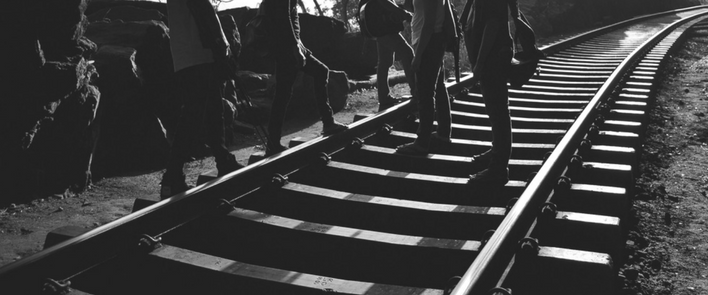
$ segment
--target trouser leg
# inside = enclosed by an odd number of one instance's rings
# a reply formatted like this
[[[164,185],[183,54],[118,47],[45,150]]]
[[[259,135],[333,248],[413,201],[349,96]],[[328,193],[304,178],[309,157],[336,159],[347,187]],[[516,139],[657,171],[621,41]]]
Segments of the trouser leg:
[[[508,89],[506,80],[511,52],[501,52],[492,55],[488,61],[489,64],[484,67],[489,70],[483,74],[481,81],[481,90],[484,101],[487,114],[488,114],[492,130],[492,160],[490,164],[490,168],[506,168],[508,164],[511,153],[512,137],[511,121],[509,108]]]
[[[329,99],[327,86],[329,75],[329,68],[320,61],[310,54],[306,58],[306,63],[302,70],[304,73],[313,77],[314,95],[317,103],[318,111],[321,117],[322,122],[326,124],[332,123],[334,120],[333,115],[333,111],[329,103]]]
[[[438,124],[437,130],[438,134],[444,137],[450,137],[451,133],[451,110],[449,95],[447,91],[446,87],[444,83],[445,77],[444,68],[440,66],[440,68],[436,84],[435,100],[436,110],[436,116]]]
[[[389,43],[390,41],[388,36],[384,36],[377,39],[377,87],[378,99],[380,103],[386,98],[387,98],[390,93],[388,77],[388,73],[390,68],[393,64],[394,59],[393,52],[389,47]]]
[[[293,62],[287,59],[276,59],[276,68],[275,73],[276,83],[275,90],[268,127],[268,141],[269,145],[280,144],[284,119],[288,103],[291,97],[297,71]]]
[[[435,111],[435,90],[440,72],[444,51],[443,44],[444,36],[440,33],[436,33],[432,37],[427,48],[422,53],[421,65],[415,75],[416,81],[416,96],[418,99],[419,123],[416,142],[421,145],[428,146],[430,141],[430,136],[432,132],[433,123]]]

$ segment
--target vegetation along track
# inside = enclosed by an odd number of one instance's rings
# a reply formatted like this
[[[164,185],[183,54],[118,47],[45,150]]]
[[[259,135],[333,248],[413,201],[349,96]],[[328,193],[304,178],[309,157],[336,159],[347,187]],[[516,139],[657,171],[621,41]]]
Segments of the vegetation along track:
[[[469,76],[448,85],[453,101],[453,140],[450,146],[435,147],[428,157],[411,157],[394,154],[397,145],[414,140],[416,125],[413,103],[404,103],[375,115],[359,116],[348,131],[331,136],[292,142],[293,148],[218,179],[205,173],[198,188],[157,203],[137,199],[134,213],[95,229],[61,240],[61,234],[48,236],[46,250],[0,268],[0,289],[7,294],[226,294],[306,294],[326,292],[353,294],[556,294],[613,294],[618,268],[622,263],[625,234],[622,223],[627,213],[648,106],[662,61],[685,32],[708,17],[708,7],[702,6],[632,19],[544,47],[547,57],[540,62],[541,73],[522,88],[509,92],[514,140],[509,183],[501,187],[468,184],[471,156],[490,148],[491,133],[479,93],[469,90]]]

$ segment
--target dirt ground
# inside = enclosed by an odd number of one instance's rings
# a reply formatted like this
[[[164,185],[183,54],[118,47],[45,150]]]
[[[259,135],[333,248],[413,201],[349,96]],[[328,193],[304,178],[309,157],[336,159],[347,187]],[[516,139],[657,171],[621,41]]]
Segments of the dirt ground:
[[[697,36],[688,40],[684,49],[676,53],[663,72],[664,79],[657,91],[657,99],[653,104],[642,155],[641,172],[637,179],[628,239],[626,243],[626,264],[621,265],[617,283],[622,295],[675,294],[708,294],[708,228],[708,133],[708,56],[708,37]],[[130,213],[135,198],[159,199],[158,192],[162,171],[137,171],[131,175],[111,177],[96,181],[88,191],[77,195],[65,196],[61,195],[49,196],[26,203],[0,208],[0,267],[41,250],[46,234],[51,230],[67,225],[91,228],[104,224]],[[336,115],[337,121],[350,122],[355,114],[374,112],[377,108],[375,90],[362,90],[351,94],[346,108]],[[262,149],[255,136],[245,136],[232,150],[239,162],[246,164],[250,155]],[[322,125],[311,120],[298,122],[292,126],[307,126],[303,129],[290,130],[282,143],[294,137],[318,134]],[[205,158],[188,163],[189,171],[188,180],[194,182],[198,175],[215,167],[212,158]],[[407,87],[396,86],[394,93],[407,94]]]

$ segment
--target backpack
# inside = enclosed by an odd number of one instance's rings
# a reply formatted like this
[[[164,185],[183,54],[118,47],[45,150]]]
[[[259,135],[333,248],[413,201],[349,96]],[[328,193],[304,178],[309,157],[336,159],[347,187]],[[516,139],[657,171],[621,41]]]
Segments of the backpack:
[[[515,53],[511,63],[508,80],[510,87],[515,89],[519,89],[529,81],[532,77],[536,75],[540,75],[540,68],[538,65],[540,58],[528,55],[528,52],[521,51]]]
[[[510,1],[509,4],[515,27],[514,40],[521,43],[523,51],[515,52],[511,63],[508,80],[511,88],[519,89],[529,81],[534,75],[540,75],[541,70],[538,66],[540,59],[546,55],[541,53],[536,47],[535,42],[535,35],[533,30],[527,22],[525,17],[519,9],[515,1]],[[529,50],[532,46],[534,50]]]
[[[379,1],[388,1],[386,0],[361,0],[356,15],[357,22],[359,23],[361,33],[366,37],[371,39],[401,32],[404,28],[402,20],[397,18],[390,12],[386,10]]]

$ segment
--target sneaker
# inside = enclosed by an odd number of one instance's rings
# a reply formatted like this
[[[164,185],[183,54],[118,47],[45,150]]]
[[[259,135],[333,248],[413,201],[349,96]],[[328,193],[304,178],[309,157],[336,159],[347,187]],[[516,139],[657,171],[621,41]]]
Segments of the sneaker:
[[[332,121],[331,123],[323,124],[323,129],[322,134],[325,135],[329,135],[343,131],[349,128],[348,127],[348,126],[342,123],[340,123],[336,121]]]
[[[218,163],[216,164],[218,172],[218,176],[220,177],[229,173],[240,169],[244,167],[246,167],[236,161],[235,156],[231,155],[231,156],[227,157],[225,163]]]
[[[508,183],[509,179],[508,177],[509,173],[508,167],[503,169],[486,169],[479,172],[475,174],[470,175],[469,183],[486,184],[504,185],[504,184]]]
[[[174,185],[170,184],[163,184],[161,185],[160,196],[161,200],[167,199],[168,198],[174,195],[181,193],[190,189],[194,188],[194,186],[189,185],[185,183],[179,183]]]
[[[451,146],[451,142],[452,142],[450,137],[445,137],[441,135],[437,132],[432,132],[431,137],[430,147],[429,151],[436,153],[443,153],[448,150]]]
[[[396,153],[404,155],[413,156],[426,156],[428,153],[428,148],[419,145],[414,142],[406,144],[397,147],[396,152]]]
[[[491,161],[492,157],[492,153],[491,149],[480,154],[474,155],[472,157],[471,163],[469,163],[473,166],[481,166],[485,167],[489,165]]]
[[[288,149],[288,148],[279,143],[275,144],[268,144],[268,145],[265,152],[265,157],[268,157],[273,155],[284,151]]]
[[[452,143],[451,142],[451,137],[447,137],[440,135],[437,131],[431,133],[431,140],[435,142],[446,144]]]

